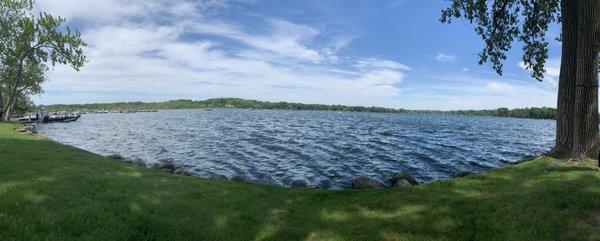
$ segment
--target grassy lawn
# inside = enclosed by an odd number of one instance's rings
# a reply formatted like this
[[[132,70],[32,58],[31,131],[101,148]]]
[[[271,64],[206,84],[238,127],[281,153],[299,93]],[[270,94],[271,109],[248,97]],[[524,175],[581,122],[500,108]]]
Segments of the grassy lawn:
[[[559,159],[543,157],[524,163],[465,178],[437,182],[412,188],[362,191],[350,190],[334,190],[290,189],[172,175],[115,162],[100,156],[52,142],[39,137],[21,135],[13,131],[16,125],[0,124],[0,240],[308,240],[596,240],[600,240],[600,172],[595,169],[596,162],[592,161],[576,166]]]

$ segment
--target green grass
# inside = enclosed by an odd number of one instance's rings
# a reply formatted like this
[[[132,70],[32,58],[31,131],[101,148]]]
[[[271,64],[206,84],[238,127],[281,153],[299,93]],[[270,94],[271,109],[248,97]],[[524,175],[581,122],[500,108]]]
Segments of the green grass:
[[[597,164],[592,161],[576,166],[567,163],[563,160],[541,157],[531,161],[464,178],[442,181],[407,189],[370,190],[366,191],[293,189],[171,175],[111,161],[103,157],[37,137],[21,135],[13,131],[16,125],[0,124],[0,240],[308,240],[596,240],[600,239],[600,172],[592,167]]]

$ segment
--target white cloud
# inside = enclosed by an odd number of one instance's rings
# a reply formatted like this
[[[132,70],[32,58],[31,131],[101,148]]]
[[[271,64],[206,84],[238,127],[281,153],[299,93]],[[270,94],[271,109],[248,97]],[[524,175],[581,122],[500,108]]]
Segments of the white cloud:
[[[375,58],[364,58],[366,59],[361,59],[357,62],[356,66],[360,68],[381,68],[398,70],[402,70],[407,71],[412,69],[407,66],[390,60],[383,60]]]
[[[456,56],[454,55],[449,54],[439,53],[436,57],[435,59],[440,62],[452,62],[457,60]]]
[[[41,98],[41,103],[141,100],[220,97],[227,96],[268,100],[278,100],[320,103],[338,103],[362,105],[389,105],[389,98],[397,95],[402,91],[398,86],[404,79],[409,67],[391,60],[359,57],[344,58],[344,64],[338,63],[338,52],[354,39],[345,35],[336,35],[329,41],[320,41],[321,45],[313,44],[323,31],[318,28],[281,19],[265,18],[263,25],[251,30],[242,23],[227,21],[203,12],[206,6],[192,5],[183,1],[175,5],[164,1],[123,1],[101,0],[102,3],[110,5],[101,10],[103,18],[95,19],[89,15],[79,13],[73,9],[81,9],[96,6],[73,1],[72,9],[59,4],[52,5],[53,1],[42,1],[41,6],[51,6],[80,20],[87,27],[83,29],[83,37],[89,44],[86,50],[90,62],[78,73],[62,65],[49,75],[50,81],[44,86],[48,93]],[[167,22],[148,19],[141,21],[134,18],[152,15],[156,8],[181,17],[170,18]],[[130,10],[114,10],[119,6],[131,4]],[[161,8],[147,7],[151,4],[161,4]],[[214,6],[222,6],[223,1],[216,1]]]
[[[75,20],[92,21],[98,24],[102,23],[122,21],[126,19],[135,17],[140,18],[152,18],[156,17],[156,13],[168,13],[174,15],[168,17],[184,17],[204,15],[210,13],[211,10],[218,10],[226,8],[229,4],[243,2],[252,3],[258,0],[214,0],[192,1],[150,0],[36,0],[36,6],[38,10],[46,11],[63,16],[71,20]]]
[[[545,66],[545,71],[543,81],[544,82],[552,86],[553,86],[557,87],[558,85],[560,73],[560,66],[561,62],[560,59],[548,59]],[[524,70],[530,73],[531,73],[532,70],[526,66],[524,62],[519,62],[519,67]]]
[[[101,21],[117,20],[117,18],[124,15],[131,16],[135,16],[145,12],[145,5],[139,2],[134,4],[133,2],[127,3],[122,1],[110,0],[96,0],[92,1],[74,0],[38,0],[36,3],[39,9],[44,11],[48,11],[55,14],[58,14],[69,19],[81,20],[82,19]]]
[[[508,92],[516,90],[514,89],[516,88],[512,85],[507,83],[497,82],[488,82],[486,85],[486,89],[491,91],[504,92]]]
[[[195,33],[213,35],[232,39],[245,44],[251,47],[286,57],[291,57],[300,60],[315,62],[320,62],[325,60],[324,53],[318,50],[310,48],[304,44],[320,34],[320,30],[304,25],[296,24],[291,22],[279,19],[272,19],[268,21],[269,23],[269,31],[265,34],[250,34],[241,27],[219,22],[198,22],[188,24],[193,28]]]

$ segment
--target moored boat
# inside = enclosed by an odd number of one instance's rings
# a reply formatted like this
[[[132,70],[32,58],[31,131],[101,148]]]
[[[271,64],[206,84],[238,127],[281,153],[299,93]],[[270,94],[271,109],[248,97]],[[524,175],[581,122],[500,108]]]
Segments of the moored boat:
[[[27,124],[28,123],[36,123],[38,122],[38,118],[34,116],[24,116],[26,117],[14,118],[16,119],[11,119],[11,121],[14,121]]]
[[[81,116],[81,114],[77,113],[57,112],[49,115],[45,115],[45,113],[40,119],[40,115],[30,115],[15,119],[15,121],[22,123],[28,124],[29,123],[44,123],[61,122],[63,123],[77,121]]]
[[[65,123],[70,122],[77,121],[81,116],[82,115],[75,115],[77,116],[67,117],[63,118],[65,119],[57,120],[57,122],[59,122]]]

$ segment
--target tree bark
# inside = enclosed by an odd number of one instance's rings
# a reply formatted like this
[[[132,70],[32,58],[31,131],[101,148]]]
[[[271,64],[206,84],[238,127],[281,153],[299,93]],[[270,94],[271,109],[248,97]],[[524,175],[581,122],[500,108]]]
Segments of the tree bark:
[[[0,90],[0,123],[3,119],[3,115],[4,105],[3,93],[2,93],[3,91],[1,87]]]
[[[600,22],[600,0],[579,0],[577,9],[578,15],[577,40],[577,45],[576,96],[574,118],[572,158],[581,159],[590,156],[595,156],[597,151],[598,131],[598,58],[600,36],[598,29]]]
[[[22,80],[23,76],[23,64],[24,64],[23,60],[21,60],[18,67],[17,76],[15,80],[15,82],[11,89],[9,93],[9,99],[6,107],[3,114],[4,115],[2,119],[5,121],[9,120],[15,105],[18,96],[17,92],[18,88],[18,86]]]
[[[562,51],[557,103],[556,130],[556,139],[555,146],[551,153],[557,155],[567,155],[572,152],[573,134],[574,123],[573,125],[575,104],[577,57],[577,4],[578,0],[561,0],[562,18]]]

